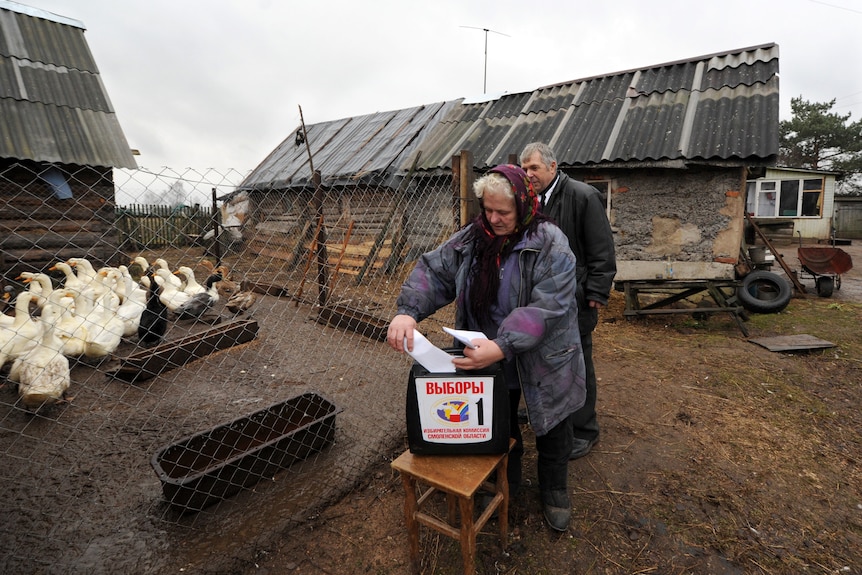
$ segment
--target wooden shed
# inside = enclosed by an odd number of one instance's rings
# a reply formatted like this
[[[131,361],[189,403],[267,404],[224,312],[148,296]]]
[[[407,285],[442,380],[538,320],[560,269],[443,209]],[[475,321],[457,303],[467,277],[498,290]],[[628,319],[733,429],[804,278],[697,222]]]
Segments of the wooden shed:
[[[136,164],[117,119],[84,36],[85,28],[81,22],[24,5],[0,0],[0,122],[4,136],[0,141],[0,244],[3,278],[14,279],[22,270],[42,271],[56,261],[76,257],[86,257],[103,264],[118,254],[118,237],[114,225],[114,195],[113,168],[137,168]]]
[[[308,126],[308,145],[325,190],[342,198],[349,190],[374,183],[375,193],[362,199],[362,206],[398,217],[395,206],[404,205],[410,220],[401,230],[424,224],[424,243],[407,240],[403,255],[416,255],[464,221],[461,213],[470,179],[495,165],[512,161],[531,141],[544,141],[553,147],[562,170],[607,192],[607,213],[615,233],[619,282],[661,278],[704,280],[734,278],[743,240],[746,182],[763,175],[776,162],[778,150],[778,45],[766,44],[551,85],[528,92],[456,101]],[[304,142],[292,134],[241,184],[242,189],[275,192],[277,200],[247,232],[251,240],[259,236],[262,221],[283,213],[316,214],[309,206],[311,174]],[[285,235],[285,246],[296,245]]]

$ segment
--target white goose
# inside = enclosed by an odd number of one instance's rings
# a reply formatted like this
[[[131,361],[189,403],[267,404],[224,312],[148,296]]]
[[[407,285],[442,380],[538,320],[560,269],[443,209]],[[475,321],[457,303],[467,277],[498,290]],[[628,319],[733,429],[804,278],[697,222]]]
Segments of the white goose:
[[[39,309],[47,302],[47,298],[53,290],[53,285],[50,277],[47,274],[22,271],[17,279],[28,285],[28,290],[33,296],[31,303],[34,303]]]
[[[104,276],[100,275],[86,258],[69,258],[66,263],[75,268],[77,277],[83,286],[90,286],[95,290],[97,298],[102,296],[110,287],[104,280]]]
[[[75,268],[77,277],[84,283],[91,283],[99,280],[98,274],[89,260],[79,257],[68,258],[66,263]]]
[[[130,272],[129,268],[121,264],[118,269],[125,283],[126,289],[126,297],[139,301],[142,305],[146,305],[147,297],[147,290],[137,281],[134,278]]]
[[[193,296],[197,294],[206,292],[207,288],[202,285],[198,282],[192,269],[187,266],[180,266],[174,274],[179,275],[186,279],[182,291]]]
[[[161,268],[156,270],[154,279],[162,288],[158,298],[170,311],[175,312],[178,308],[189,300],[192,296],[182,291],[167,278],[174,278],[178,280],[170,271]]]
[[[61,315],[55,326],[55,333],[62,343],[62,353],[68,357],[77,357],[83,355],[86,345],[88,316],[92,311],[92,305],[87,297],[83,294],[83,290],[55,290],[49,302],[57,304],[61,310]],[[69,296],[74,298],[74,306],[63,307],[61,301],[62,296]]]
[[[83,288],[84,284],[78,277],[70,265],[65,262],[57,262],[49,268],[49,271],[60,271],[64,274],[63,287],[67,289],[72,289],[74,290]]]
[[[150,264],[147,259],[142,256],[137,256],[131,260],[128,270],[131,276],[137,281],[145,277],[147,272],[150,267]]]
[[[177,288],[181,290],[183,286],[182,281],[179,277],[173,274],[166,260],[162,258],[157,258],[153,264],[157,271],[160,270],[164,270],[168,272],[168,275],[164,275],[166,281]]]
[[[4,366],[7,361],[13,360],[30,349],[36,346],[41,339],[42,333],[42,328],[40,324],[32,319],[29,312],[29,308],[32,295],[29,291],[22,291],[16,297],[14,322],[10,325],[0,325],[0,369]]]
[[[89,358],[98,359],[106,357],[115,351],[120,344],[125,330],[124,320],[118,316],[116,312],[119,307],[119,297],[112,291],[107,291],[96,300],[95,290],[88,288],[83,292],[93,309],[87,318],[87,332],[85,340],[84,355]]]
[[[120,270],[111,270],[106,273],[115,277],[116,286],[115,291],[120,299],[120,303],[115,312],[115,315],[120,318],[124,325],[123,336],[127,337],[136,334],[140,323],[140,319],[144,309],[146,308],[146,293],[140,287],[131,277],[125,278]],[[143,302],[137,294],[135,286],[137,286],[137,291],[143,294]]]
[[[61,353],[62,343],[55,333],[55,327],[62,314],[62,309],[49,302],[42,308],[41,321],[42,336],[38,344],[20,356],[14,361],[9,374],[9,379],[18,383],[19,398],[26,407],[34,409],[48,402],[62,400],[70,385],[70,375],[69,360]]]

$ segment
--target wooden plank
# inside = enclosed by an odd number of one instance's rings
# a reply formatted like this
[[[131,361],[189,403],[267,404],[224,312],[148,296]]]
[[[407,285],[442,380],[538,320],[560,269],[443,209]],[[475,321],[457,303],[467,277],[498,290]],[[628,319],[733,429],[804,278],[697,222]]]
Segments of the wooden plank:
[[[293,251],[290,249],[282,249],[266,247],[255,242],[255,243],[248,245],[249,251],[259,256],[264,256],[290,262],[293,258]]]
[[[153,348],[136,353],[120,359],[120,367],[106,373],[109,375],[132,382],[146,380],[210,354],[251,340],[256,337],[259,327],[255,320],[243,319],[232,321],[183,338],[176,341],[166,342]]]
[[[794,335],[788,335],[768,337],[749,339],[750,342],[754,343],[774,352],[781,351],[789,351],[810,350],[830,348],[837,345],[833,343],[807,334],[798,334]]]
[[[775,256],[776,260],[785,272],[792,283],[800,293],[806,293],[806,290],[797,277],[797,275],[788,267],[780,253],[776,250],[771,242],[768,238],[753,220],[747,211],[744,212],[745,217],[755,231],[761,238],[771,253]]]
[[[735,294],[730,296],[723,292],[722,288],[731,288],[735,291],[738,283],[734,280],[644,280],[622,282],[624,288],[626,307],[623,313],[625,317],[666,314],[670,315],[703,313],[707,314],[729,312],[744,335],[748,338],[749,332],[743,322],[745,309],[737,303]],[[716,308],[701,306],[681,308],[670,308],[666,307],[702,292],[707,292],[716,304]],[[663,297],[659,300],[642,307],[639,298],[640,294],[659,294]]]

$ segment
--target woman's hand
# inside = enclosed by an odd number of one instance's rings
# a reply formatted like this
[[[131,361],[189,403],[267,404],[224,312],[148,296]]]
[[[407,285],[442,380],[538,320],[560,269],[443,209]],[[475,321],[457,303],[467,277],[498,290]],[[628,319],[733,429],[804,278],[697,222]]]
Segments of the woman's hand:
[[[405,314],[399,314],[394,317],[390,323],[387,334],[387,341],[390,346],[397,351],[404,353],[405,349],[404,341],[406,337],[407,342],[406,346],[407,350],[412,351],[414,338],[413,335],[417,322],[413,317]]]
[[[502,360],[505,356],[501,349],[493,340],[481,339],[474,339],[471,343],[475,346],[475,350],[465,346],[463,351],[465,358],[453,358],[453,363],[458,369],[472,370],[481,369],[489,366],[498,361]]]

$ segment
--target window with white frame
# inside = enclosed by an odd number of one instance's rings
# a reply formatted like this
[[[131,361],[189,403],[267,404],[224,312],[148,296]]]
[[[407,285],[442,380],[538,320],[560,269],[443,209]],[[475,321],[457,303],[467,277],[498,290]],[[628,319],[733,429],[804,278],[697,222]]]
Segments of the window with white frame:
[[[772,218],[821,217],[824,187],[824,178],[801,178],[796,179],[765,180],[767,179],[751,180],[747,182],[747,211],[755,217]]]

